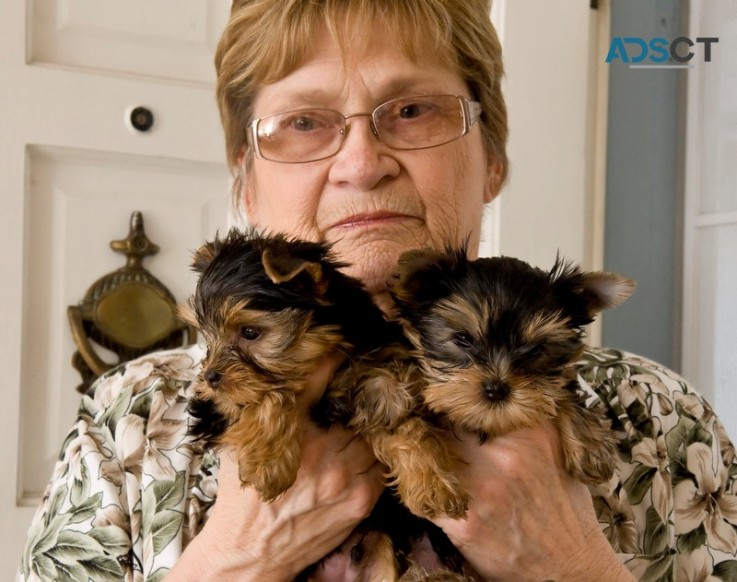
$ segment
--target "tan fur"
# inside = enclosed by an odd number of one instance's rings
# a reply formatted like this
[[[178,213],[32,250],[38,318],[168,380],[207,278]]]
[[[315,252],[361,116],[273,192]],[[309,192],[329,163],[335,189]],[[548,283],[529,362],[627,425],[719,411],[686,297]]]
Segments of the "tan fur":
[[[421,359],[422,367],[427,376],[427,386],[423,394],[424,402],[430,410],[445,417],[453,425],[494,437],[518,430],[535,427],[552,420],[560,436],[564,467],[572,475],[587,484],[598,484],[610,478],[614,469],[614,438],[609,428],[609,422],[599,414],[582,407],[565,386],[576,377],[572,367],[562,375],[550,378],[520,375],[505,365],[504,356],[499,356],[486,368],[452,368],[439,372],[443,367],[441,362],[434,362]],[[543,341],[547,338],[558,340],[569,337],[572,333],[561,318],[541,318],[530,322],[525,332],[531,340]],[[502,402],[490,405],[479,388],[482,381],[488,378],[503,381],[511,387],[509,397]]]
[[[364,436],[379,460],[388,467],[387,476],[388,484],[395,485],[402,501],[415,515],[427,517],[443,515],[459,518],[465,516],[469,498],[452,472],[456,461],[445,444],[446,431],[421,416],[424,387],[424,376],[416,365],[410,364],[405,354],[396,353],[398,347],[388,347],[370,355],[364,365],[354,365],[336,376],[330,386],[329,397],[341,399],[345,392],[360,388],[354,401],[354,412],[349,426]]]
[[[407,343],[394,339],[368,353],[357,354],[342,336],[338,325],[316,324],[311,310],[288,307],[273,311],[254,308],[255,304],[242,290],[239,298],[227,297],[210,302],[205,298],[182,309],[182,317],[197,325],[208,346],[195,396],[198,401],[212,403],[214,412],[225,419],[225,431],[216,436],[216,445],[232,448],[238,459],[241,482],[256,489],[264,500],[274,500],[294,482],[300,463],[301,445],[300,396],[305,392],[307,379],[315,366],[327,356],[338,352],[348,356],[348,363],[337,370],[323,398],[324,410],[346,412],[342,421],[369,442],[379,460],[387,465],[387,482],[395,484],[405,505],[418,515],[432,517],[443,514],[453,517],[464,517],[469,499],[452,473],[456,461],[446,447],[443,430],[422,417],[425,377]],[[276,243],[259,253],[264,273],[279,286],[306,274],[314,285],[304,287],[314,301],[322,301],[331,277],[320,263],[305,260],[291,252],[288,244]],[[221,243],[209,243],[196,254],[198,269],[211,269]],[[469,318],[466,308],[457,317]]]
[[[400,578],[400,582],[475,582],[479,578],[472,578],[465,575],[456,573],[446,570],[441,570],[428,572],[423,568],[417,566],[413,566]]]
[[[566,393],[561,386],[542,385],[537,378],[505,376],[504,380],[512,386],[510,396],[507,401],[491,407],[479,388],[482,376],[479,370],[469,369],[466,374],[446,375],[441,382],[429,382],[423,397],[431,411],[445,415],[452,424],[473,432],[481,432],[491,436],[497,436],[518,430],[537,426],[554,418],[558,413],[557,408],[559,400]]]
[[[530,320],[523,331],[523,336],[526,342],[531,343],[538,341],[562,341],[574,337],[575,333],[571,328],[566,325],[566,320],[563,314],[559,314],[546,315],[540,314]]]
[[[367,561],[367,571],[363,573],[358,582],[394,582],[398,577],[398,569],[394,553],[394,547],[391,539],[388,535],[375,532],[369,534],[378,538],[372,546],[373,550]]]
[[[572,476],[587,484],[599,484],[609,480],[613,474],[614,466],[614,441],[608,422],[604,421],[598,413],[569,402],[561,403],[561,411],[557,416],[554,423],[560,436],[564,467]]]
[[[482,326],[484,321],[487,321],[492,314],[493,306],[489,306],[488,303],[469,300],[466,298],[455,295],[452,299],[442,300],[434,307],[433,314],[438,318],[447,321],[449,329],[462,329],[466,330],[474,337],[481,337],[485,331]],[[439,342],[447,338],[438,338]]]
[[[290,310],[278,312],[266,312],[246,309],[238,305],[221,308],[223,324],[216,329],[203,327],[202,332],[209,347],[209,353],[202,365],[208,369],[217,369],[224,373],[223,384],[226,390],[228,385],[233,386],[233,392],[241,392],[245,382],[250,379],[250,385],[256,385],[259,381],[271,383],[271,373],[278,373],[280,377],[293,379],[295,383],[290,387],[301,392],[305,376],[305,365],[312,365],[324,355],[341,346],[341,339],[334,329],[324,326],[317,333],[309,330],[310,319],[308,314]],[[259,372],[249,367],[240,370],[232,354],[233,345],[248,354],[265,372]],[[252,345],[240,337],[240,330],[248,325],[257,328],[262,334],[258,342]]]
[[[316,331],[309,328],[309,314],[295,311],[267,312],[250,309],[242,302],[225,302],[213,319],[221,324],[215,327],[209,321],[201,330],[208,344],[208,353],[202,364],[203,371],[216,371],[222,374],[222,379],[216,390],[201,378],[197,388],[197,396],[214,402],[218,411],[228,419],[228,428],[219,440],[219,444],[230,447],[236,451],[242,483],[255,488],[264,500],[274,500],[294,482],[300,462],[301,436],[298,430],[302,423],[297,408],[297,399],[306,389],[306,378],[317,361],[340,347],[341,337],[327,326]],[[262,333],[259,341],[251,344],[240,336],[243,326],[252,326]],[[259,366],[244,366],[234,352],[235,347],[251,358]],[[272,374],[278,371],[278,382]]]
[[[266,312],[250,309],[242,302],[222,306],[216,318],[222,324],[216,329],[207,323],[202,330],[208,345],[208,353],[203,363],[203,370],[216,370],[223,376],[216,390],[202,380],[197,389],[197,396],[213,401],[220,413],[229,419],[229,426],[218,442],[236,449],[242,483],[257,489],[265,501],[275,499],[293,483],[299,464],[302,436],[295,431],[300,424],[296,401],[305,388],[305,380],[312,365],[341,346],[340,337],[327,326],[317,332],[309,331],[310,314],[296,311]],[[417,515],[432,517],[443,514],[455,517],[465,516],[469,499],[452,473],[455,460],[447,449],[441,429],[417,415],[425,378],[403,348],[389,345],[375,353],[367,354],[337,372],[326,394],[327,398],[342,399],[351,393],[355,407],[349,424],[369,442],[379,460],[388,466],[388,483],[396,485],[404,504]],[[263,336],[252,345],[239,336],[243,326],[257,327]],[[260,369],[243,365],[233,354],[233,345],[257,362]],[[275,384],[271,373],[277,373],[282,382]]]
[[[177,317],[183,322],[188,325],[198,328],[199,324],[197,320],[196,316],[190,300],[185,303],[177,306]]]
[[[193,266],[194,270],[201,272],[212,262],[217,253],[217,244],[213,243],[207,243],[195,251],[193,258]]]
[[[265,394],[258,407],[245,407],[240,410],[240,415],[224,434],[221,443],[238,451],[239,475],[242,483],[258,490],[264,500],[271,501],[276,498],[294,482],[300,464],[301,442],[300,429],[301,423],[296,404],[295,394],[289,390],[275,391]],[[248,448],[244,447],[243,443],[248,443]]]
[[[443,439],[448,437],[438,429],[419,417],[414,416],[407,419],[393,432],[380,432],[370,433],[367,438],[379,460],[390,468],[387,476],[391,485],[395,486],[404,504],[416,515],[433,517],[441,513],[454,517],[461,517],[466,514],[469,498],[452,471],[453,466]]]
[[[608,422],[602,415],[584,408],[566,387],[576,376],[572,367],[559,376],[542,377],[520,374],[510,367],[503,353],[492,358],[493,363],[489,368],[465,367],[449,367],[440,361],[428,360],[426,353],[420,356],[420,363],[426,376],[427,385],[423,393],[423,400],[429,409],[447,419],[452,425],[493,437],[552,421],[559,433],[564,467],[570,474],[587,484],[598,484],[610,478],[614,469],[615,444]],[[574,335],[563,316],[545,317],[540,316],[531,320],[523,331],[528,342],[562,341]],[[476,329],[464,319],[474,313],[467,301],[459,300],[453,309],[446,300],[433,311],[435,316],[450,320],[449,329]],[[485,379],[497,380],[510,385],[510,395],[502,402],[490,404],[479,387]],[[408,330],[408,336],[415,341],[420,341],[418,335]]]

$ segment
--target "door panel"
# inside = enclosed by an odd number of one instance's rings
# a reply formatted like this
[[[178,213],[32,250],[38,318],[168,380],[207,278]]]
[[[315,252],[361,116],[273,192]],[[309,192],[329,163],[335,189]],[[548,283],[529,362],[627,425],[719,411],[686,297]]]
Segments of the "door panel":
[[[229,9],[229,3],[221,0],[129,0],[122,2],[111,0],[36,0],[29,11],[30,63],[46,63],[111,72],[150,76],[160,79],[175,79],[209,84],[215,80],[212,59],[217,39]]]
[[[125,239],[128,234],[129,217],[134,210],[142,211],[147,236],[162,248],[158,254],[144,260],[144,266],[165,284],[181,302],[194,288],[196,276],[189,271],[190,253],[219,228],[225,215],[227,182],[223,180],[221,165],[204,162],[185,162],[169,159],[50,147],[29,147],[27,168],[31,178],[26,193],[24,295],[22,334],[23,343],[21,417],[24,421],[21,437],[20,474],[20,503],[36,505],[49,477],[50,466],[75,414],[78,402],[74,389],[81,379],[70,363],[76,348],[70,334],[66,316],[66,306],[77,303],[96,279],[125,265],[125,257],[110,250],[109,240]]]

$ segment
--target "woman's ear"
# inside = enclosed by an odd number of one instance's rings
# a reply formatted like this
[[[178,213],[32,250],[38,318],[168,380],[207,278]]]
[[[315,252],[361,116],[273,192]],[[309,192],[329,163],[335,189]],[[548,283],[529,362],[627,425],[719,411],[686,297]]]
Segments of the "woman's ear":
[[[484,203],[489,203],[496,198],[501,188],[503,181],[503,172],[504,164],[497,156],[490,152],[487,170],[487,174],[486,187],[484,193]]]
[[[249,225],[256,227],[258,226],[258,217],[255,188],[253,186],[253,181],[247,181],[244,179],[242,183],[241,192],[243,207],[246,213],[246,218]]]
[[[240,190],[239,195],[242,206],[246,214],[246,219],[249,225],[254,226],[258,226],[258,218],[255,182],[252,172],[248,172],[250,163],[246,156],[249,155],[245,149],[239,155],[237,160],[239,175],[239,186]]]

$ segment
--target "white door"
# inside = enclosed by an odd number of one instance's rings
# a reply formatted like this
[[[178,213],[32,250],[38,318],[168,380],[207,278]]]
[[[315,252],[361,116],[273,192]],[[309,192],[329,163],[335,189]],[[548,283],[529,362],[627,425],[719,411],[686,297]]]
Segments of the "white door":
[[[509,111],[509,139],[510,177],[492,213],[483,251],[519,257],[546,270],[552,266],[557,253],[590,269],[601,269],[603,264],[604,201],[608,75],[605,59],[609,38],[609,0],[598,0],[596,10],[585,0],[493,0],[492,15],[503,41],[506,74],[503,87]],[[598,320],[589,331],[589,343],[598,344],[600,334]]]
[[[0,580],[13,580],[33,508],[37,505],[64,437],[74,418],[80,397],[74,390],[80,378],[69,362],[75,350],[67,323],[66,306],[77,303],[95,279],[124,265],[124,257],[109,250],[109,241],[127,237],[131,212],[141,210],[149,238],[162,249],[143,264],[182,300],[195,282],[189,270],[190,252],[225,224],[229,181],[224,161],[224,146],[214,99],[212,55],[230,5],[222,0],[16,0],[0,2],[0,207],[3,286],[0,292],[0,367],[3,371],[2,405],[0,409],[0,468]],[[154,114],[154,124],[148,132],[135,131],[126,118],[134,106],[145,106]]]
[[[684,375],[703,391],[718,413],[732,439],[737,438],[737,358],[734,353],[737,339],[737,186],[737,61],[737,2],[691,2],[689,37],[718,37],[719,58],[698,64],[688,71],[688,108],[686,149],[686,198],[684,228],[684,244],[685,252],[682,353]]]

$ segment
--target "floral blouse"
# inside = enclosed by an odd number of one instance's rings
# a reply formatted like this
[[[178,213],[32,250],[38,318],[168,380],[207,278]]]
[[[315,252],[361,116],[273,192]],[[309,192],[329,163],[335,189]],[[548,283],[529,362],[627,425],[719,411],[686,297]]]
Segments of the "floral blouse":
[[[20,569],[19,580],[92,580],[161,581],[207,518],[217,493],[218,458],[203,450],[187,436],[187,400],[203,354],[201,348],[194,346],[144,357],[109,372],[81,402],[78,418],[67,438],[41,504],[31,524]],[[620,441],[617,472],[608,484],[591,489],[599,522],[611,545],[639,581],[737,581],[737,465],[734,448],[713,410],[682,378],[655,363],[614,350],[591,350],[584,355],[578,367],[580,388],[588,394],[588,403],[603,401]]]

